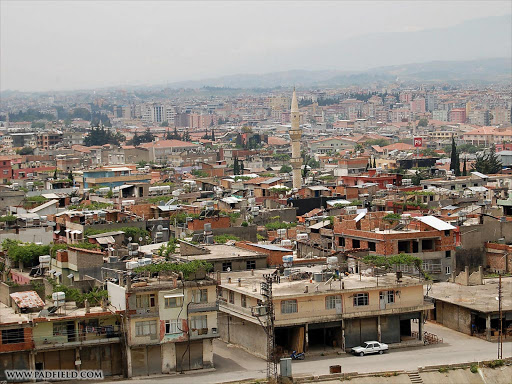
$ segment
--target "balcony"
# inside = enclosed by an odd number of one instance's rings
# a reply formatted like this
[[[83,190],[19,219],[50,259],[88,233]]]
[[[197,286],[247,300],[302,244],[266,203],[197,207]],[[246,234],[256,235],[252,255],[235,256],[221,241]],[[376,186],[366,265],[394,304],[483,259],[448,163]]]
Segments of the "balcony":
[[[33,339],[36,350],[41,350],[68,347],[83,346],[116,343],[120,343],[122,334],[119,326],[113,326],[111,327],[99,327],[97,331],[93,332],[82,332],[76,331],[72,333],[61,335],[40,336],[34,335]]]
[[[188,307],[188,311],[189,313],[208,312],[215,312],[219,310],[219,304],[216,300],[215,302],[192,303],[190,303]]]
[[[211,328],[193,329],[190,330],[190,340],[197,340],[209,338],[214,338],[219,337],[219,335],[216,326],[215,328]]]

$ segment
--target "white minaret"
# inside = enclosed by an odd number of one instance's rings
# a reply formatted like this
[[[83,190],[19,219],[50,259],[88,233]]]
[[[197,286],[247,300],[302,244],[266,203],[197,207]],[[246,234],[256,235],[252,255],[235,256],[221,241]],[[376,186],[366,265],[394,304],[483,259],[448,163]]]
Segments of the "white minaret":
[[[301,168],[302,164],[301,149],[301,139],[302,131],[300,128],[300,118],[298,104],[295,89],[294,89],[292,98],[291,107],[291,128],[289,132],[291,140],[292,157],[290,161],[293,169],[293,189],[300,189],[302,186],[302,181]]]

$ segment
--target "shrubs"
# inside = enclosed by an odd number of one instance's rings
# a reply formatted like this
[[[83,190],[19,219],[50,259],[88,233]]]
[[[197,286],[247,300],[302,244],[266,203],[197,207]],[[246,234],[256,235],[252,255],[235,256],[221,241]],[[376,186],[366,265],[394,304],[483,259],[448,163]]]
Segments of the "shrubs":
[[[287,229],[291,228],[296,227],[297,224],[295,223],[289,223],[277,221],[273,221],[275,222],[272,222],[265,224],[265,228],[268,230]]]
[[[166,271],[178,273],[182,272],[184,279],[188,279],[191,275],[201,270],[207,271],[207,272],[213,269],[213,265],[203,260],[196,260],[186,263],[179,264],[175,263],[170,263],[152,264],[136,268],[135,272],[139,273],[144,272],[148,272],[152,274],[161,272]]]
[[[223,235],[214,236],[215,243],[224,244],[228,241],[231,240],[238,241],[239,239],[238,237],[233,235],[227,234],[221,234]]]
[[[478,374],[478,366],[477,364],[473,364],[470,366],[470,370],[471,372],[476,374],[477,372]]]

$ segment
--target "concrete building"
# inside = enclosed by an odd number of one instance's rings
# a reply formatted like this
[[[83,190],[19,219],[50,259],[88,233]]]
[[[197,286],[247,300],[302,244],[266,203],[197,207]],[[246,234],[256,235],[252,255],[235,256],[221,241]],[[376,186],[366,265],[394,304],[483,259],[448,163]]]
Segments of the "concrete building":
[[[126,276],[126,286],[122,277],[120,285],[109,282],[107,287],[110,301],[113,307],[126,313],[123,319],[126,336],[127,377],[177,372],[206,368],[213,368],[213,339],[218,337],[216,287],[216,281],[205,276],[203,271],[202,277],[196,274],[197,280],[178,280],[174,277],[147,278],[147,282],[131,284],[130,276]]]
[[[311,267],[293,267],[289,276],[277,278],[273,285],[273,303],[275,310],[275,335],[278,354],[288,357],[292,350],[300,352],[327,350],[346,350],[368,340],[377,340],[387,343],[398,343],[415,338],[411,336],[411,319],[418,319],[422,325],[423,311],[434,308],[431,304],[425,303],[423,299],[423,282],[409,277],[404,277],[398,282],[394,273],[379,277],[377,286],[375,277],[352,275],[345,276],[341,281],[326,282],[327,275],[322,275],[325,266],[318,265]],[[223,273],[219,294],[219,332],[223,340],[240,346],[250,352],[259,356],[266,356],[267,345],[265,332],[262,326],[266,322],[264,317],[259,319],[252,315],[252,308],[259,306],[264,299],[259,290],[260,283],[264,281],[263,275],[275,273],[275,270],[258,270],[253,272]]]
[[[497,279],[486,279],[483,285],[464,285],[448,282],[434,284],[429,293],[434,302],[434,311],[429,315],[431,319],[447,327],[466,334],[480,337],[490,341],[497,341],[499,326],[498,297],[498,288]],[[506,341],[512,334],[512,278],[502,278],[502,296],[503,328]]]

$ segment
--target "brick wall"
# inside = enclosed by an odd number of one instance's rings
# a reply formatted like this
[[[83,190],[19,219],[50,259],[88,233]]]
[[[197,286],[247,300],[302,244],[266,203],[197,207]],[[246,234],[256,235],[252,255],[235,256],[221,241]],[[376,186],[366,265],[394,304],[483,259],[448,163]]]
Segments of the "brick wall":
[[[269,267],[272,266],[282,265],[282,257],[286,255],[291,255],[292,251],[287,252],[283,251],[279,251],[269,250],[253,246],[250,244],[241,242],[237,242],[234,244],[238,247],[267,255],[267,263]]]
[[[508,272],[512,271],[512,245],[492,243],[485,243],[486,257],[486,264],[491,271],[495,271]]]
[[[2,344],[2,336],[0,331],[0,353],[6,352],[10,352],[26,350],[30,350],[34,348],[32,336],[32,328],[28,327],[24,327],[24,342],[19,343],[7,344]],[[17,328],[16,326],[11,328]]]
[[[188,223],[188,229],[193,231],[200,230],[204,230],[204,223],[210,223],[212,228],[218,229],[219,228],[230,228],[230,217],[213,217],[211,218],[199,219],[195,219]]]

